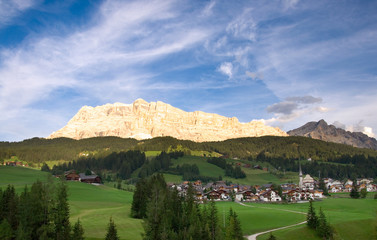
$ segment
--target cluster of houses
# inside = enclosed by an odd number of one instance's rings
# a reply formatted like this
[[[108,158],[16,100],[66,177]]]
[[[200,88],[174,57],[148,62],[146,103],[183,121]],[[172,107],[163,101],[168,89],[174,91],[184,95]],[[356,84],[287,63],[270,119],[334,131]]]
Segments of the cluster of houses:
[[[345,192],[351,192],[351,191],[353,187],[353,181],[352,181],[348,179],[347,181],[343,182],[329,178],[325,178],[324,181],[330,193]],[[377,191],[377,184],[374,184],[372,178],[359,178],[355,180],[359,190],[364,189],[366,189],[368,193],[369,192],[373,192]]]
[[[273,188],[273,184],[258,185],[252,186],[232,184],[228,185],[223,181],[212,182],[204,185],[199,181],[196,181],[193,185],[196,195],[196,199],[201,202],[207,200],[224,201],[237,200],[235,201],[260,202],[279,202],[285,200],[285,201],[294,202],[319,198],[323,198],[323,191],[316,189],[311,190],[298,188],[297,184],[281,184],[281,193],[279,196],[279,191]],[[182,194],[186,194],[189,187],[189,182],[184,182],[181,184],[168,184],[170,188],[175,188]]]
[[[28,167],[28,164],[26,163],[24,163],[20,161],[6,161],[8,162],[4,162],[3,165],[6,166],[17,166]]]
[[[290,183],[282,184],[278,187],[271,184],[259,185],[252,186],[232,184],[228,185],[223,181],[212,182],[204,185],[199,180],[193,183],[192,185],[196,194],[196,199],[200,202],[208,200],[222,201],[236,200],[234,201],[261,202],[278,202],[282,201],[293,202],[305,201],[319,199],[324,197],[322,190],[318,189],[319,182],[315,181],[308,173],[304,178],[300,168],[300,179],[299,184]],[[352,188],[352,181],[348,180],[344,183],[327,178],[325,179],[325,183],[329,190],[329,192],[350,192]],[[373,183],[373,179],[357,179],[358,189],[366,188],[368,192],[377,191],[377,185]],[[175,188],[183,195],[185,195],[189,187],[190,182],[186,181],[181,184],[168,183],[168,187]]]
[[[85,173],[81,173],[77,174],[75,170],[71,170],[64,173],[64,176],[67,181],[78,181],[91,184],[100,184],[101,182],[101,178],[97,175],[95,175],[92,171],[92,174],[88,175],[86,175]]]

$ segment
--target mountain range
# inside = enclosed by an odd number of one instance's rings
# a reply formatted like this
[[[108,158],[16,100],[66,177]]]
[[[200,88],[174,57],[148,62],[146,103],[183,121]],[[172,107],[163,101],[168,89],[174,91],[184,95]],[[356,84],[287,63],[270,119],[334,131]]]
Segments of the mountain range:
[[[197,142],[212,141],[221,141],[233,138],[267,136],[288,136],[286,133],[278,128],[267,126],[261,121],[253,121],[246,123],[240,123],[236,117],[229,118],[215,114],[198,111],[192,112],[187,112],[160,101],[148,103],[142,99],[138,99],[131,104],[117,103],[94,107],[84,106],[79,111],[68,123],[65,127],[51,134],[48,138],[66,137],[76,139],[80,139],[101,136],[115,136],[125,138],[145,139],[157,137],[168,136],[183,140],[189,140]]]
[[[132,138],[140,140],[157,137],[170,136],[182,140],[189,140],[197,142],[222,141],[229,139],[247,137],[274,136],[302,136],[325,141],[345,144],[361,148],[369,148],[377,150],[377,141],[360,132],[350,132],[340,128],[337,128],[333,125],[329,125],[323,120],[316,122],[309,122],[299,128],[286,132],[280,129],[265,125],[263,121],[256,120],[246,123],[240,123],[236,117],[229,118],[216,114],[199,111],[191,112],[187,112],[180,109],[159,101],[149,103],[142,99],[138,99],[130,104],[117,103],[104,105],[95,107],[86,106],[82,107],[74,117],[61,129],[51,134],[48,138],[53,138],[66,137],[74,139],[81,139],[102,136],[113,136],[125,138]]]
[[[360,132],[352,132],[344,130],[345,129],[338,128],[333,125],[329,125],[323,120],[316,122],[309,122],[302,126],[296,129],[286,132],[291,136],[303,136],[311,138],[325,141],[338,143],[350,145],[355,147],[364,148],[369,148],[377,150],[377,142],[375,138],[368,137],[368,136]]]

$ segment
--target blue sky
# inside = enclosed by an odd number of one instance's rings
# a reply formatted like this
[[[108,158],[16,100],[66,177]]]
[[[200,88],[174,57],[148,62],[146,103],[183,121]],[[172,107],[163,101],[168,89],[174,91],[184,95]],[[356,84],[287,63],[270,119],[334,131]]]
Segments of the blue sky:
[[[45,137],[64,126],[83,105],[94,106],[117,102],[131,103],[139,97],[149,101],[162,101],[187,111],[199,110],[237,118],[243,123],[262,118],[266,124],[279,127],[286,131],[299,127],[309,121],[324,119],[329,123],[353,131],[363,131],[373,137],[377,132],[377,1],[307,1],[293,0],[271,1],[127,1],[70,0],[66,1],[0,0],[0,141],[17,141],[33,137]]]

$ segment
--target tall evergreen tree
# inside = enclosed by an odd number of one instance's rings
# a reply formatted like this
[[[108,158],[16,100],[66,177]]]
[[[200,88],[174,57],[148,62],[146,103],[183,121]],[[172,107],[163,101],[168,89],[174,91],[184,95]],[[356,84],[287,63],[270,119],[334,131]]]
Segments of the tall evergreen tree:
[[[212,200],[210,201],[208,212],[208,221],[210,233],[210,239],[213,240],[221,239],[220,232],[219,222],[218,217],[218,213],[215,202]]]
[[[144,239],[150,239],[157,240],[161,239],[162,230],[167,228],[167,223],[164,218],[164,210],[165,202],[167,195],[167,189],[165,181],[161,174],[158,174],[151,177],[150,182],[151,180],[151,197],[148,204],[147,209],[147,216],[145,220],[146,223],[144,227],[145,233]]]
[[[148,201],[149,196],[150,198],[150,189],[148,181],[143,178],[138,181],[136,185],[136,189],[134,193],[133,198],[131,209],[131,216],[135,218],[145,218],[146,216],[146,212]]]
[[[312,200],[310,200],[309,203],[309,207],[307,215],[307,224],[309,228],[316,229],[318,225],[318,217],[316,216],[315,209],[314,209]]]
[[[322,208],[320,208],[319,216],[318,221],[317,232],[320,237],[326,240],[333,239],[333,231],[332,227],[328,224],[325,216],[322,210]]]
[[[70,239],[75,240],[82,240],[86,239],[84,237],[84,230],[79,219],[78,219],[73,228],[72,238]]]
[[[55,210],[54,214],[55,232],[55,239],[58,240],[69,240],[70,238],[70,230],[71,228],[69,218],[69,207],[67,195],[67,185],[63,182],[61,183],[60,183],[57,189]]]
[[[2,210],[3,218],[7,220],[7,221],[10,225],[13,232],[12,235],[17,230],[18,224],[17,211],[19,210],[17,209],[18,203],[18,197],[15,192],[14,186],[8,185],[4,192],[3,191],[2,204]]]
[[[112,219],[111,217],[110,220],[108,227],[106,236],[105,240],[119,240],[119,238],[117,232],[116,226],[113,220]]]
[[[32,218],[30,224],[32,229],[31,238],[34,239],[48,239],[53,237],[54,233],[52,212],[52,204],[54,203],[54,199],[52,198],[47,186],[40,181],[38,181],[32,184],[30,195],[30,201]]]
[[[228,240],[244,240],[241,228],[240,222],[236,213],[231,209],[230,208],[227,224],[225,231],[225,239]]]
[[[30,200],[30,193],[28,190],[27,186],[25,186],[24,191],[21,193],[20,198],[18,210],[18,214],[19,224],[16,235],[16,239],[23,240],[31,240],[32,231],[33,231],[31,224],[32,222],[32,218],[33,218]]]
[[[350,197],[355,199],[360,198],[360,193],[358,191],[357,183],[355,179],[353,182],[353,185],[350,193]]]

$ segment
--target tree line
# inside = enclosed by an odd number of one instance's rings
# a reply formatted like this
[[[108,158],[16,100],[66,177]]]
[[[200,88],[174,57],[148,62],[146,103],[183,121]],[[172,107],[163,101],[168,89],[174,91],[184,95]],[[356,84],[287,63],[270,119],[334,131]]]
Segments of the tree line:
[[[63,182],[56,185],[50,179],[49,183],[43,183],[38,181],[33,184],[30,189],[26,186],[20,195],[16,194],[14,187],[9,185],[4,191],[0,189],[0,227],[1,239],[79,239],[83,239],[83,230],[79,219],[72,229],[69,219],[69,207],[67,197],[67,187]]]
[[[176,239],[183,240],[197,239],[210,240],[220,239],[229,240],[234,240],[243,239],[243,235],[238,217],[236,213],[230,209],[226,220],[225,227],[220,222],[215,202],[212,201],[207,204],[199,205],[195,199],[195,189],[190,184],[185,195],[180,195],[176,189],[169,189],[166,184],[165,180],[161,174],[156,174],[146,179],[141,179],[137,184],[133,199],[131,210],[132,217],[143,219],[145,232],[143,236],[144,240]]]
[[[366,157],[358,154],[351,156],[344,154],[339,158],[331,159],[327,162],[321,161],[316,161],[312,159],[312,161],[306,161],[308,160],[301,161],[302,165],[302,171],[307,174],[314,176],[318,176],[320,173],[320,176],[326,178],[328,177],[338,179],[352,179],[361,177],[370,178],[377,178],[377,158],[370,156]],[[250,157],[247,159],[263,162],[268,162],[277,169],[281,170],[299,172],[299,158],[294,159],[290,159],[282,157],[270,157],[266,152],[262,152],[255,157],[257,158]]]
[[[51,170],[45,163],[42,167],[42,170],[50,172],[54,175],[62,175],[66,171],[74,169],[79,172],[84,172],[89,169],[96,172],[100,174],[102,172],[107,170],[115,173],[118,178],[124,179],[128,179],[134,171],[142,166],[147,162],[145,154],[139,151],[130,150],[125,152],[124,151],[118,152],[114,152],[104,157],[96,157],[92,156],[86,157],[82,157],[77,160],[70,162],[57,165],[54,165]]]
[[[263,137],[256,137],[232,139],[220,142],[205,142],[199,143],[186,140],[180,140],[170,137],[161,137],[145,140],[125,139],[117,137],[100,137],[77,140],[65,138],[50,139],[36,138],[25,140],[21,142],[0,142],[0,159],[8,159],[13,156],[17,156],[22,160],[32,163],[43,163],[44,161],[65,159],[64,160],[68,161],[76,160],[80,153],[85,151],[94,152],[103,156],[112,152],[116,152],[132,150],[149,151],[163,151],[168,152],[180,150],[188,154],[192,151],[202,151],[215,152],[232,157],[236,157],[245,159],[249,157],[256,158],[259,153],[264,152],[267,157],[276,158],[281,157],[285,159],[311,158],[316,161],[340,162],[346,156],[364,155],[366,158],[371,157],[377,157],[377,150],[357,148],[343,144],[331,143],[319,140],[303,137],[283,137],[265,136]],[[298,146],[300,150],[298,153]]]

